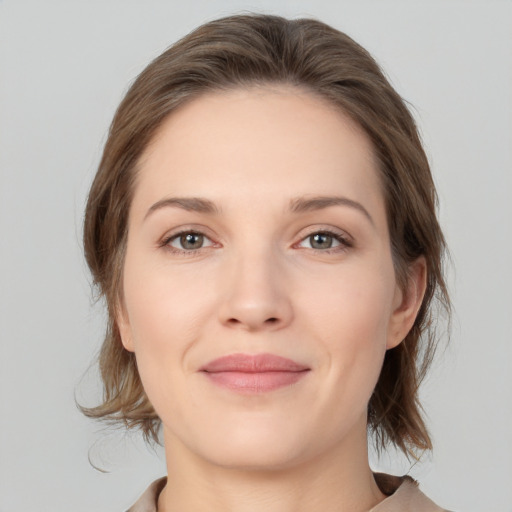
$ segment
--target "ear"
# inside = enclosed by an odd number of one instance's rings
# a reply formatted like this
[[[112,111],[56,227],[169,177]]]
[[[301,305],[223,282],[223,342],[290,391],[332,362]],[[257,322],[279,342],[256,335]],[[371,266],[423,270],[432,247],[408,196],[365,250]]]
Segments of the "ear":
[[[417,315],[422,303],[426,287],[427,268],[425,259],[422,255],[410,265],[408,271],[408,279],[406,289],[402,289],[398,284],[396,284],[392,315],[390,320],[387,343],[387,349],[393,348],[399,345],[405,338],[414,324]]]
[[[121,303],[116,309],[116,324],[120,334],[122,344],[124,348],[128,351],[133,352],[135,351],[134,346],[131,327],[129,320],[128,314],[125,306]]]

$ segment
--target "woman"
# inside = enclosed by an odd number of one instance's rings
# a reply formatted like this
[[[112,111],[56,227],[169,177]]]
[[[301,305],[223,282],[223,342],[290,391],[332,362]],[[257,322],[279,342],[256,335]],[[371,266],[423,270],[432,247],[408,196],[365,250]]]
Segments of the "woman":
[[[204,24],[153,61],[136,80],[117,110],[87,205],[84,233],[85,253],[92,273],[109,306],[109,327],[99,360],[106,393],[102,405],[84,411],[90,416],[124,422],[128,428],[140,428],[147,439],[157,440],[162,427],[169,476],[152,484],[130,511],[266,510],[435,511],[440,509],[421,493],[412,478],[373,474],[368,463],[367,431],[371,432],[379,450],[391,443],[413,458],[432,447],[416,393],[436,347],[431,313],[433,300],[450,309],[442,268],[444,241],[435,213],[436,195],[429,168],[411,115],[369,54],[349,37],[319,22],[256,15],[231,17]]]

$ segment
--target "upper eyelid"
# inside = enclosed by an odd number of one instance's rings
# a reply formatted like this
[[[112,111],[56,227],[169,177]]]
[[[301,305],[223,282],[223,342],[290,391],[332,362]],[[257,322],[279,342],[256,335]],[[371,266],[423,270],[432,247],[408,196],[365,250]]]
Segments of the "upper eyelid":
[[[354,237],[349,233],[345,230],[331,226],[320,226],[310,226],[310,228],[306,228],[306,233],[298,236],[300,236],[300,241],[316,233],[323,233],[331,235],[338,237],[348,242],[354,242]]]
[[[338,235],[334,233],[324,232],[313,232],[312,234],[302,238],[297,242],[293,246],[299,249],[306,249],[316,251],[320,251],[324,253],[327,253],[340,250],[346,250],[353,247],[353,243],[345,237]],[[302,245],[316,233],[320,233],[325,234],[329,236],[336,241],[338,245],[324,249],[320,249],[311,247],[302,247]]]
[[[188,226],[182,226],[172,229],[168,230],[164,235],[160,237],[159,241],[162,242],[169,241],[184,234],[191,233],[201,235],[207,238],[213,242],[216,237],[210,233],[210,230],[203,226],[198,226],[190,225]]]
[[[300,231],[306,230],[307,232],[301,235],[298,234],[297,236],[305,237],[315,233],[328,233],[347,237],[352,239],[352,236],[344,230],[340,228],[329,227],[319,226],[309,226],[311,227],[302,228]],[[167,237],[165,236],[172,237],[177,236],[184,233],[193,233],[200,234],[206,236],[212,236],[208,235],[209,229],[205,227],[201,226],[197,228],[193,226],[186,226],[184,227],[176,228],[169,231],[163,238]]]
[[[292,244],[292,246],[297,244],[316,233],[323,233],[331,235],[336,238],[341,240],[346,243],[354,243],[354,238],[345,230],[333,226],[321,225],[313,225],[301,229],[294,238],[295,240]],[[162,245],[168,244],[172,240],[186,233],[192,233],[201,235],[208,239],[214,244],[222,244],[218,237],[210,233],[210,230],[204,226],[198,226],[190,225],[188,226],[184,226],[170,230],[159,239],[159,244]]]
[[[192,257],[195,255],[201,254],[204,250],[208,250],[218,245],[212,238],[197,230],[186,229],[171,233],[161,238],[158,244],[158,249],[164,249],[170,253],[177,255]],[[184,234],[193,234],[201,235],[212,243],[206,246],[200,247],[196,249],[186,249],[172,246],[171,243]]]

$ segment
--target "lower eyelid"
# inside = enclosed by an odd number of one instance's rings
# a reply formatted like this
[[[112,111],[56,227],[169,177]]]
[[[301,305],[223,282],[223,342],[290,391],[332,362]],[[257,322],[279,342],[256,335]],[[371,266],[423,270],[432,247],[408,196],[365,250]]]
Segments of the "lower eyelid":
[[[321,234],[326,235],[332,237],[334,241],[338,242],[339,245],[335,246],[338,247],[342,246],[346,248],[354,246],[350,237],[341,234],[333,231],[319,229],[309,233],[305,236],[301,238],[297,245],[307,240],[311,237],[317,234]],[[330,249],[325,249],[322,251],[326,252]]]
[[[214,242],[208,236],[203,233],[196,231],[191,230],[189,231],[183,231],[172,235],[167,237],[163,241],[163,245],[169,246],[175,248],[173,249],[182,250],[187,252],[191,252],[195,250],[199,250],[203,248],[209,247],[214,245]],[[172,246],[171,243],[180,239],[183,235],[187,235],[191,234],[203,237],[204,245],[197,249],[190,249],[188,250],[177,247]]]
[[[162,238],[158,245],[160,247],[167,248],[172,252],[192,253],[200,251],[207,248],[219,246],[214,240],[203,232],[193,229],[189,229],[173,233]],[[304,236],[294,245],[295,247],[299,246],[309,238],[316,234],[323,234],[332,237],[337,244],[333,247],[323,249],[319,249],[311,247],[303,247],[303,248],[325,253],[340,251],[353,247],[354,244],[351,237],[332,231],[319,229],[309,233]],[[196,249],[186,249],[172,246],[171,243],[186,234],[192,234],[201,235],[205,241],[205,245]]]

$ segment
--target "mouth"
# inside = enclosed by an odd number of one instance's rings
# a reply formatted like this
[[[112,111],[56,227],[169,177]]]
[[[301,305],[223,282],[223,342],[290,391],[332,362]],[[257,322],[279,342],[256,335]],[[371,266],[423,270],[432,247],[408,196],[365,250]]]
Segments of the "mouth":
[[[211,361],[199,369],[212,383],[239,393],[253,394],[264,393],[295,384],[309,373],[310,368],[293,360],[270,354],[259,354],[255,355],[241,354],[232,354]]]

